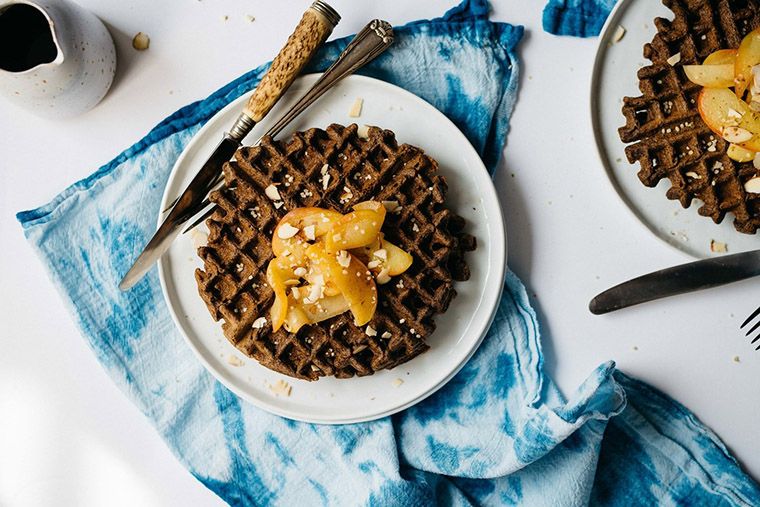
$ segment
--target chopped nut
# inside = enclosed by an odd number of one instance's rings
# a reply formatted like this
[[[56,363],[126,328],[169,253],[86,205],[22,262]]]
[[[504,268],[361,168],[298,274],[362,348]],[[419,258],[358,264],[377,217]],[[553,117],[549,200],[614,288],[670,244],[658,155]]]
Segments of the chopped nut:
[[[298,287],[293,287],[291,288],[291,292],[292,294],[294,299],[299,300],[301,297],[300,288]]]
[[[270,184],[265,190],[265,193],[267,197],[274,201],[278,201],[282,199],[277,188],[274,184]]]
[[[228,357],[227,361],[231,366],[238,367],[243,366],[245,363],[238,357],[234,355],[232,355]]]
[[[391,200],[393,201],[382,201],[383,206],[385,207],[388,212],[393,212],[397,209],[399,208],[399,202],[395,200]]]
[[[381,335],[381,338],[386,339],[390,339],[392,336],[390,332],[386,331]]]
[[[388,274],[389,272],[387,268],[383,268],[377,276],[376,279],[377,283],[381,285],[388,283],[391,279],[390,275]]]
[[[377,260],[373,260],[367,263],[367,267],[370,269],[374,269],[380,266],[381,265],[381,261]]]
[[[373,253],[373,256],[383,260],[387,260],[387,250],[385,249],[379,249]]]
[[[299,229],[286,222],[278,227],[278,237],[282,239],[288,239],[294,237],[299,231]]]
[[[361,125],[363,126],[359,126],[357,130],[357,134],[360,138],[364,139],[368,139],[369,135],[369,126],[367,125]]]
[[[278,201],[274,203],[275,209],[277,209],[281,208],[284,204],[284,202],[282,201]]]
[[[377,335],[377,331],[369,325],[368,324],[365,330],[366,335],[371,336],[375,336]]]
[[[344,193],[341,195],[340,200],[341,202],[346,201],[347,201],[353,198],[353,194],[350,188],[346,186],[344,186],[343,191],[344,189]]]
[[[398,378],[396,378],[393,382],[393,386],[396,387],[400,387],[404,382],[402,379]]]
[[[710,250],[715,253],[724,253],[728,252],[726,243],[715,241],[717,240],[711,240],[710,246]]]
[[[685,173],[685,177],[686,176],[692,179],[701,179],[701,176],[695,172],[693,171],[689,171]]]
[[[292,386],[283,380],[279,380],[274,384],[270,384],[269,388],[275,395],[280,396],[278,395],[290,396],[292,390]]]
[[[614,34],[612,39],[613,43],[616,43],[621,41],[625,35],[626,34],[626,30],[622,25],[618,25],[618,26]]]
[[[193,246],[197,249],[203,246],[206,246],[208,242],[208,234],[197,229],[193,229],[191,234]]]
[[[744,184],[744,188],[746,192],[751,193],[760,194],[760,177],[756,176],[749,180]]]
[[[323,283],[319,284],[315,283],[311,288],[308,297],[303,299],[304,303],[309,304],[313,304],[315,303],[324,297],[324,293],[325,287]]]
[[[340,250],[336,255],[336,259],[338,263],[341,267],[348,268],[351,262],[351,258],[348,252],[344,250]]]
[[[315,225],[311,225],[304,227],[303,232],[304,230],[304,234],[309,241],[313,241],[316,239],[315,234]]]
[[[731,143],[738,144],[748,141],[753,138],[753,134],[749,131],[739,127],[730,126],[722,128],[722,135],[725,140]]]
[[[351,108],[348,113],[349,117],[355,118],[360,116],[361,114],[363,103],[363,99],[361,98],[356,98]]]
[[[132,41],[132,45],[134,49],[139,51],[143,51],[148,49],[150,45],[150,39],[148,35],[142,32],[138,32],[134,37]]]
[[[674,66],[681,61],[681,53],[679,52],[667,59],[667,63],[671,65],[672,66]]]
[[[264,327],[266,325],[267,321],[265,317],[259,317],[253,322],[252,327],[255,329],[260,329]]]
[[[294,274],[297,276],[301,277],[305,277],[307,273],[307,269],[303,267],[298,267],[294,270]]]
[[[254,22],[256,18],[253,16],[249,14],[247,14],[244,19],[248,22],[250,23]]]
[[[732,108],[729,108],[727,112],[727,116],[730,118],[741,119],[743,115],[743,114],[739,112]]]

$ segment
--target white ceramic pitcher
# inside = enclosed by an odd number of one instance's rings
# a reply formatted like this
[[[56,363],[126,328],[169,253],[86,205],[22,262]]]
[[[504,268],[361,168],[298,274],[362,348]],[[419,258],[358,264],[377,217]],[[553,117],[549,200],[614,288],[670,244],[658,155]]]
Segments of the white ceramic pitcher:
[[[17,104],[41,116],[56,118],[70,117],[91,109],[104,97],[112,82],[116,65],[116,57],[114,43],[107,29],[97,17],[69,0],[0,0],[0,93]]]

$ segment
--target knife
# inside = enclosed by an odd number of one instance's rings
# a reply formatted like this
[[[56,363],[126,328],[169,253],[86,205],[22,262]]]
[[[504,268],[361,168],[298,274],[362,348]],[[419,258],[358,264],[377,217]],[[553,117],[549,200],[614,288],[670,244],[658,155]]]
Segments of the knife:
[[[339,14],[322,0],[316,0],[306,11],[296,28],[278,54],[254,91],[239,117],[178,199],[168,215],[119,284],[119,288],[124,291],[130,288],[145,275],[169,247],[179,233],[182,226],[197,212],[197,208],[215,183],[223,164],[229,161],[253,126],[265,116],[291,84],[322,43],[326,40],[340,19]]]
[[[710,288],[738,281],[760,275],[760,250],[746,252],[688,263],[654,272],[620,284],[594,297],[589,304],[589,309],[593,314],[600,315],[620,309],[666,297]]]

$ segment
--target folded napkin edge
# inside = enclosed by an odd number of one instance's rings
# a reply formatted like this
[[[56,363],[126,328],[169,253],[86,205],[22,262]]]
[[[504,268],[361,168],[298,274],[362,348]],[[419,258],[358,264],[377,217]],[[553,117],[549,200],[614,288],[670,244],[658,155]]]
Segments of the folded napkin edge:
[[[700,467],[709,483],[710,489],[719,494],[731,495],[733,499],[748,505],[753,505],[753,500],[746,495],[753,494],[760,498],[760,486],[745,473],[741,465],[729,451],[725,444],[716,433],[707,426],[683,404],[658,389],[630,376],[618,369],[614,373],[614,377],[626,391],[630,407],[640,413],[640,401],[645,399],[647,405],[667,406],[669,412],[675,412],[680,420],[693,432],[704,436],[719,455],[710,455],[714,458],[718,457],[723,461],[719,462],[713,460],[701,459],[677,441],[672,441],[690,455],[696,464]],[[725,469],[720,468],[727,465],[741,472],[741,480],[737,481],[735,474],[726,473]],[[671,460],[675,466],[679,467],[685,474],[697,481],[701,482],[699,478],[676,462]],[[655,427],[657,433],[662,433],[661,428],[655,425],[651,418],[647,418],[647,422]],[[744,487],[755,491],[744,491]]]

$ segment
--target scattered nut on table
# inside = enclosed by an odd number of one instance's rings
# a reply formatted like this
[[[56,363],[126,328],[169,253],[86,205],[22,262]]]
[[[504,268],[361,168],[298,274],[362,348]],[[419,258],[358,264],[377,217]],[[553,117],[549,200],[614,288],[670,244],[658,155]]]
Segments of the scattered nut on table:
[[[143,51],[148,49],[150,45],[150,37],[146,34],[142,32],[138,32],[134,37],[132,41],[132,45],[134,49],[139,51]]]

